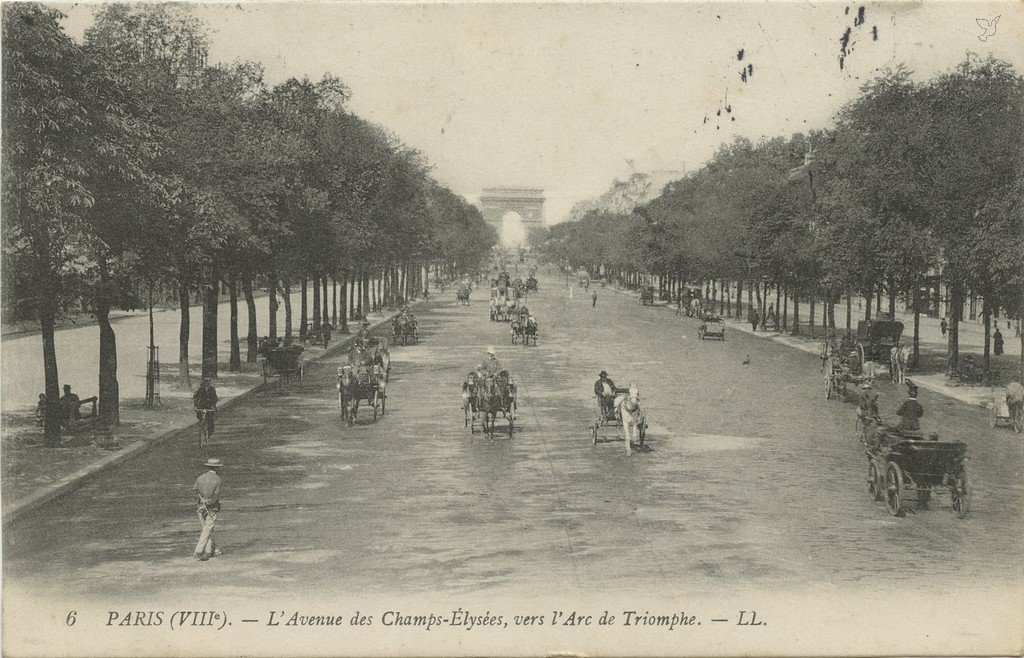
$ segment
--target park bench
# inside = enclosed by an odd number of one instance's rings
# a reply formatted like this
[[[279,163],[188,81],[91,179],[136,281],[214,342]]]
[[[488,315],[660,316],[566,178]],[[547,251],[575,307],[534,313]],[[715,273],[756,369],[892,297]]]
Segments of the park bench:
[[[78,418],[65,417],[64,420],[65,425],[69,425],[71,420],[78,421],[84,421],[94,419],[98,417],[98,408],[97,410],[98,399],[97,395],[89,398],[81,399],[78,402],[78,406],[79,414]],[[36,415],[36,422],[37,426],[43,426],[44,422],[44,415],[37,410]],[[84,405],[90,405],[90,410],[88,414],[82,414],[80,410]]]

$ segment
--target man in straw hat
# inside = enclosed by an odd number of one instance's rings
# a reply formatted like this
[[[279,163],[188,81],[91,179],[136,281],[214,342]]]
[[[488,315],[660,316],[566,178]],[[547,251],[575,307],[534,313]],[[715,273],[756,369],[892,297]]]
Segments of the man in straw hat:
[[[214,531],[217,515],[220,509],[220,495],[222,478],[217,471],[224,466],[219,458],[209,458],[204,465],[208,470],[197,478],[193,488],[197,498],[197,515],[200,521],[202,529],[193,555],[202,562],[221,553],[215,548]]]
[[[501,365],[495,354],[495,347],[488,347],[486,352],[487,358],[484,365],[487,376],[495,376],[502,371]]]

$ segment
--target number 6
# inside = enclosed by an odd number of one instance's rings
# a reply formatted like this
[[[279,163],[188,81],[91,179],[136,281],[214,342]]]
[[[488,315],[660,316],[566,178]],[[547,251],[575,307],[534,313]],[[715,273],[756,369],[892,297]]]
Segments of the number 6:
[[[66,625],[70,627],[76,623],[76,619],[77,611],[72,610],[72,611],[68,613],[66,620]]]

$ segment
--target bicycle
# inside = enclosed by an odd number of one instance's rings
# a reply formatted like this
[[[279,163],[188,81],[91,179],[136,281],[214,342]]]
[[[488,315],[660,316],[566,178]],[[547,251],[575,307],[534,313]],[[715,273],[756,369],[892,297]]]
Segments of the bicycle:
[[[211,442],[213,433],[213,417],[211,414],[216,413],[216,407],[205,409],[196,408],[199,419],[199,445],[200,447]]]

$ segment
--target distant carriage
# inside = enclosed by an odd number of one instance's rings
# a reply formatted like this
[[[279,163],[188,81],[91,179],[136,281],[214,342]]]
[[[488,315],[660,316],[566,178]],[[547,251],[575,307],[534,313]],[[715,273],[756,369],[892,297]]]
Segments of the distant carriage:
[[[713,338],[725,341],[725,324],[721,317],[713,314],[706,314],[701,318],[701,322],[697,331],[698,337],[702,340]]]
[[[360,404],[364,402],[373,409],[373,420],[377,421],[378,413],[383,416],[386,411],[386,371],[379,365],[368,366],[364,364],[356,366],[349,365],[339,369],[338,380],[336,386],[339,398],[339,406],[342,418],[350,425],[354,424],[357,417]]]
[[[536,347],[539,330],[537,320],[532,316],[513,318],[510,329],[512,345],[521,342],[524,346],[528,346],[531,340]]]
[[[856,353],[860,368],[864,368],[868,361],[888,363],[892,349],[899,346],[904,326],[902,322],[887,320],[862,320],[858,322],[853,348]]]
[[[639,300],[641,305],[654,305],[655,298],[655,294],[653,286],[646,285],[641,288]]]
[[[472,434],[479,423],[485,433],[493,437],[499,417],[507,421],[509,437],[513,436],[515,416],[517,405],[517,387],[507,370],[496,375],[479,377],[474,373],[470,373],[462,387],[462,394],[465,424]]]
[[[458,289],[456,293],[456,300],[459,305],[466,306],[470,306],[470,290],[468,286],[463,286]]]
[[[396,344],[400,340],[403,345],[414,344],[418,343],[418,327],[416,319],[410,315],[399,315],[392,320],[393,336],[393,340]]]
[[[538,291],[538,280],[532,275],[526,280],[526,290],[530,292],[537,293]]]
[[[301,359],[301,355],[304,350],[303,346],[293,346],[286,347],[265,347],[262,351],[264,358],[262,369],[264,384],[268,383],[270,378],[279,377],[281,381],[289,381],[293,376],[301,380],[303,376],[303,365]]]

